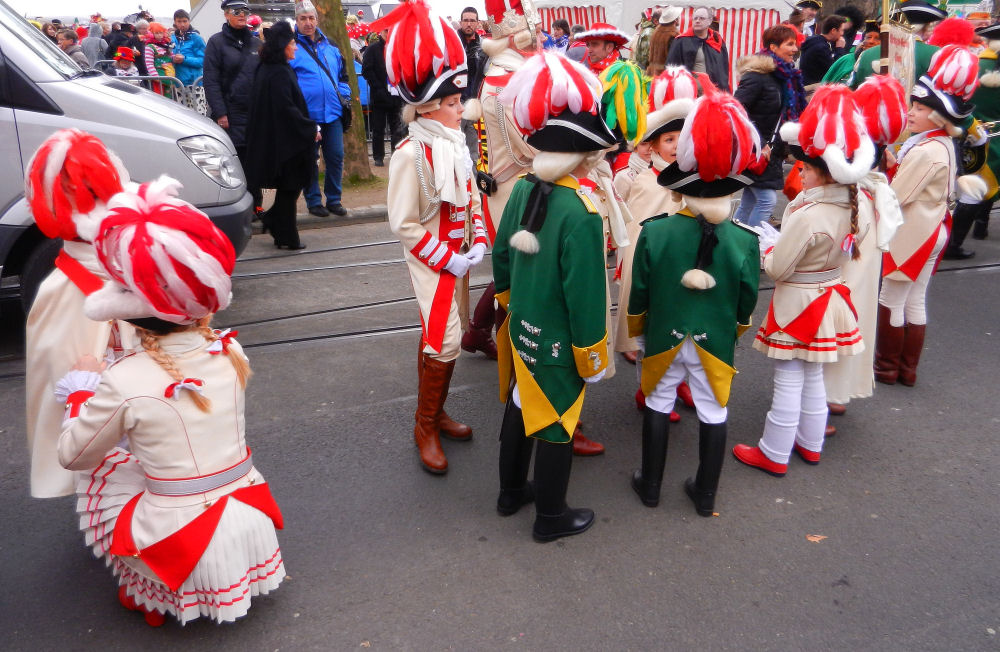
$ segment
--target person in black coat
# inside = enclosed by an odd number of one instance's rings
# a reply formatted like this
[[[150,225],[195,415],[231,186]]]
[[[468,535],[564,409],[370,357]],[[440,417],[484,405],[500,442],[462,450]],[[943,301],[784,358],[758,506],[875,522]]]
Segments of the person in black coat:
[[[835,60],[846,53],[847,49],[844,35],[844,25],[847,19],[839,15],[831,15],[824,19],[821,26],[822,33],[810,37],[803,43],[799,66],[802,72],[804,85],[810,85],[820,82]]]
[[[381,168],[384,164],[385,152],[385,128],[388,123],[390,134],[391,148],[394,149],[405,133],[401,118],[402,101],[399,96],[390,93],[387,75],[384,50],[389,31],[387,28],[379,34],[379,38],[365,49],[362,62],[362,76],[368,82],[370,91],[370,125],[372,133],[372,152],[375,165]]]
[[[711,10],[706,7],[698,7],[692,12],[691,25],[687,31],[674,38],[670,45],[666,65],[682,65],[693,73],[704,72],[718,88],[727,92],[730,90],[729,70],[730,64],[728,49],[720,34],[709,27],[713,19]]]
[[[763,153],[767,160],[766,167],[746,171],[746,175],[754,182],[744,190],[734,219],[749,226],[755,226],[770,219],[777,199],[777,191],[785,185],[782,165],[787,153],[785,144],[778,135],[779,126],[786,121],[796,121],[806,102],[801,73],[794,68],[794,58],[797,50],[795,29],[780,23],[765,30],[762,36],[762,50],[739,61],[738,66],[740,80],[734,95],[743,105],[760,136]]]
[[[250,6],[243,0],[225,0],[222,6],[227,21],[219,32],[210,37],[205,47],[203,78],[206,98],[212,117],[229,134],[241,163],[246,155],[246,133],[251,86],[258,61],[256,57],[262,42],[253,36],[246,24]],[[256,206],[261,204],[255,193]]]
[[[310,178],[315,155],[315,144],[319,137],[317,123],[310,118],[306,101],[299,87],[296,75],[288,62],[294,58],[297,47],[291,26],[285,21],[278,21],[270,28],[263,30],[265,42],[260,51],[260,63],[253,78],[248,117],[245,170],[250,184],[257,188],[275,188],[276,192],[274,204],[261,218],[265,229],[270,230],[277,248],[303,249],[296,226],[296,205],[299,194]]]

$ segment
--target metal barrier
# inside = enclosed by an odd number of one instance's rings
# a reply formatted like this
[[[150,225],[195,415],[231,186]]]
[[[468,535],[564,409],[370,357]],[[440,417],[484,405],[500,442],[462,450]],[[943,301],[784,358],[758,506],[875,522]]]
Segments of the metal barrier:
[[[119,76],[114,73],[114,60],[100,60],[95,62],[94,69],[99,70],[106,75],[127,83],[139,81],[142,87],[152,91],[152,82],[160,83],[171,87],[171,93],[162,95],[179,103],[203,115],[208,116],[209,112],[201,75],[190,85],[184,85],[177,77],[148,75]]]

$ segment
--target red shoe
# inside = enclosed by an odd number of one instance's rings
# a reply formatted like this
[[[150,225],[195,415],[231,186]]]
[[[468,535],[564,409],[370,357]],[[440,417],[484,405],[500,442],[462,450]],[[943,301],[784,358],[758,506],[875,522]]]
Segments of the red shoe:
[[[127,595],[126,587],[123,585],[119,587],[118,594],[118,599],[122,606],[131,611],[137,611],[139,608],[132,597]]]
[[[694,408],[694,403],[690,388],[686,382],[682,381],[677,387],[677,395],[687,408]]]
[[[820,462],[821,453],[809,450],[796,443],[793,448],[793,449],[805,463],[812,465],[818,465]]]
[[[680,415],[675,411],[671,411],[669,415],[669,421],[672,423],[676,423],[680,421],[681,419]]]
[[[645,397],[640,387],[636,392],[635,397],[636,406],[638,411],[643,412],[646,406],[645,401]]]
[[[474,353],[481,351],[491,360],[496,360],[498,356],[496,344],[492,338],[491,331],[486,329],[471,328],[463,334],[461,342],[461,348],[467,352]]]
[[[833,403],[827,403],[830,416],[831,415],[840,416],[846,413],[847,406],[843,404]]]
[[[763,471],[776,477],[783,477],[787,471],[787,464],[781,464],[771,461],[758,447],[739,444],[733,448],[733,453],[737,460],[749,466],[758,468]]]
[[[572,441],[573,454],[577,456],[595,456],[603,454],[605,450],[604,446],[597,442],[587,439],[578,429],[574,434]]]
[[[831,425],[826,425],[824,432],[824,436],[829,437],[835,435],[837,431],[836,427]]]
[[[622,357],[629,363],[633,365],[637,364],[638,351],[626,351],[621,353]]]
[[[159,627],[163,625],[165,621],[165,614],[155,610],[151,611],[145,611],[144,617],[146,624],[152,627]]]

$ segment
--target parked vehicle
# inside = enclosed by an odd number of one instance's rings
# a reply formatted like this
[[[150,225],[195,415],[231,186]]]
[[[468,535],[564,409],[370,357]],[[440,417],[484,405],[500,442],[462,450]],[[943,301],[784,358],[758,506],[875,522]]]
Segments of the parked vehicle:
[[[20,297],[26,311],[39,285],[52,268],[60,243],[46,239],[35,226],[25,202],[23,180],[26,166],[38,146],[57,129],[75,127],[96,135],[123,160],[134,182],[145,182],[166,173],[183,183],[181,196],[207,214],[241,252],[249,240],[254,207],[235,150],[226,133],[211,120],[171,100],[95,71],[83,70],[35,28],[0,0],[0,298]]]

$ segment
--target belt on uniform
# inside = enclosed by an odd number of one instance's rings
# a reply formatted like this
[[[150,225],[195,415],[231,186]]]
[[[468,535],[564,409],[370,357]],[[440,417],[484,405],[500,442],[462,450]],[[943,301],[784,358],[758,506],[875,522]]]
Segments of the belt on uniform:
[[[806,284],[828,283],[834,281],[840,281],[842,276],[842,269],[838,267],[833,269],[814,272],[795,272],[789,277],[782,280],[787,283]]]
[[[248,474],[253,467],[252,454],[248,449],[248,454],[242,461],[231,467],[215,473],[197,477],[181,479],[163,479],[146,476],[146,483],[147,491],[154,494],[169,496],[183,496],[204,493],[217,489],[239,479]]]

